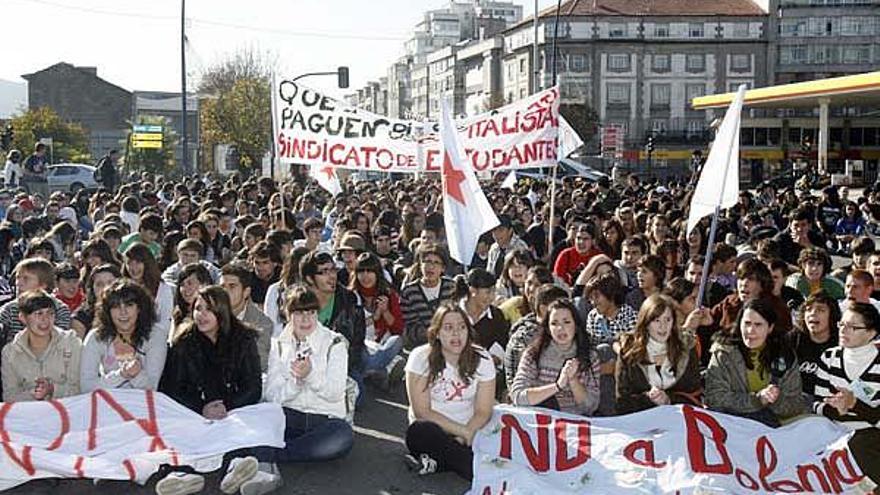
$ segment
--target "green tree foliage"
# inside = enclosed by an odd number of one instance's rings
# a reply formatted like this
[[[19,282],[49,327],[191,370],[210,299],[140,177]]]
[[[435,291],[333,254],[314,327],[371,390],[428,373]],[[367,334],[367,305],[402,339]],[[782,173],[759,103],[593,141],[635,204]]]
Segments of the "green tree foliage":
[[[201,138],[203,169],[219,168],[219,164],[213,164],[213,151],[216,144],[228,144],[236,146],[240,154],[242,169],[249,170],[260,167],[263,157],[268,150],[271,136],[270,74],[275,63],[271,57],[249,50],[242,52],[210,69],[202,77],[198,91],[202,96],[200,113]]]
[[[13,117],[10,122],[14,128],[15,135],[13,140],[12,147],[20,150],[25,157],[32,153],[36,142],[43,138],[52,138],[51,157],[54,163],[66,162],[81,163],[90,163],[91,159],[86,132],[79,124],[65,122],[59,115],[49,108],[43,107],[36,109],[28,110],[21,114]]]
[[[133,148],[131,137],[131,129],[123,145],[125,151],[123,169],[127,171],[149,172],[155,174],[164,174],[174,172],[176,163],[175,156],[175,150],[178,143],[178,137],[165,117],[157,116],[141,115],[134,124],[143,125],[159,125],[163,127],[163,139],[161,148]]]

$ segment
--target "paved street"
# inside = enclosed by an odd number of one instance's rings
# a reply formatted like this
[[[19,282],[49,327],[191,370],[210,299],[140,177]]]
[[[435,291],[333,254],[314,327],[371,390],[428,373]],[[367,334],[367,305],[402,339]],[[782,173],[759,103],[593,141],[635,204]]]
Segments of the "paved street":
[[[368,397],[357,419],[355,446],[350,455],[341,461],[317,465],[293,465],[281,466],[286,484],[277,494],[316,495],[409,495],[413,494],[438,495],[462,495],[470,485],[451,473],[419,477],[409,472],[401,460],[405,450],[403,435],[406,424],[406,402],[403,387],[393,393],[385,394],[367,386]],[[129,494],[153,494],[154,479],[144,487],[124,482],[103,482],[96,487],[91,481],[58,480],[45,480],[26,484],[5,493],[42,495]],[[206,488],[203,494],[221,494],[218,488],[220,475],[216,473],[206,477]]]

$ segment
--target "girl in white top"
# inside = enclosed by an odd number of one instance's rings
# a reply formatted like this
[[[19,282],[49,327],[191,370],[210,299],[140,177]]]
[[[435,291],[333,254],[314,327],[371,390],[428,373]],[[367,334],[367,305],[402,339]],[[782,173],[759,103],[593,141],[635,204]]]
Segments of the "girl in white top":
[[[473,329],[464,311],[456,305],[447,302],[438,308],[427,331],[428,344],[416,348],[411,352],[406,367],[406,385],[410,406],[409,413],[410,425],[406,434],[406,441],[410,454],[406,457],[410,466],[421,474],[450,470],[469,480],[473,478],[473,453],[470,447],[477,431],[489,421],[494,404],[495,382],[495,367],[487,352],[473,343]]]
[[[113,388],[156,389],[164,368],[167,349],[164,338],[154,335],[152,330],[155,313],[152,299],[142,287],[129,280],[122,279],[115,282],[103,291],[96,308],[95,327],[86,337],[81,362],[81,391],[85,393],[100,388]]]
[[[169,341],[172,324],[172,314],[174,303],[174,292],[171,286],[161,280],[161,272],[158,264],[146,244],[138,242],[128,247],[124,253],[123,276],[132,280],[142,286],[155,301],[157,316],[153,326],[153,333],[160,336],[165,341]]]

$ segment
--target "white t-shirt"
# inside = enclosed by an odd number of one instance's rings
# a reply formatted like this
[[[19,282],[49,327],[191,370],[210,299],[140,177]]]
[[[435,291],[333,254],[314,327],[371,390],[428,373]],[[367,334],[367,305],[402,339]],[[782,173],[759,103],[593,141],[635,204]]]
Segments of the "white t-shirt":
[[[492,360],[483,349],[479,347],[479,352],[484,357],[480,361],[473,377],[467,386],[460,377],[456,368],[448,363],[442,374],[432,384],[430,388],[430,405],[433,410],[462,425],[466,424],[472,417],[474,412],[478,383],[494,380],[495,376],[495,368]],[[430,351],[430,345],[426,344],[416,348],[411,352],[406,365],[405,371],[421,376],[427,376],[429,372],[428,358]],[[410,423],[415,421],[415,416],[410,406],[408,415]]]
[[[435,286],[430,288],[423,285],[419,284],[425,296],[428,301],[432,301],[438,299],[440,296],[440,292],[442,284],[443,283],[439,283]]]

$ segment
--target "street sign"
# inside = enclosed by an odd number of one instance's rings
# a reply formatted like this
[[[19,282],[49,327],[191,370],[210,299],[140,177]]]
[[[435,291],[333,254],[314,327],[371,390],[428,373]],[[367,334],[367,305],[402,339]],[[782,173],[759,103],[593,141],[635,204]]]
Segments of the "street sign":
[[[133,133],[162,133],[164,128],[160,125],[133,125]]]
[[[164,136],[160,133],[132,133],[132,140],[139,141],[162,141]]]
[[[132,148],[137,149],[161,149],[163,145],[162,140],[156,141],[148,141],[132,140]]]

